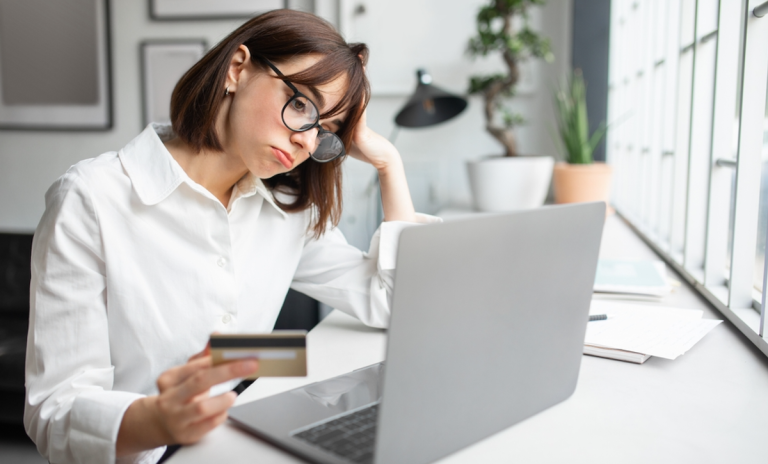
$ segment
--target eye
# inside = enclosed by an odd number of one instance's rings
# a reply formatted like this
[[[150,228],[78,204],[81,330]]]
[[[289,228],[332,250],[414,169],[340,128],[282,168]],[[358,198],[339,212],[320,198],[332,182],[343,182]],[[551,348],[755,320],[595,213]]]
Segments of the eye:
[[[327,131],[336,134],[338,134],[342,127],[343,123],[337,120],[330,120],[322,123],[323,128]]]
[[[300,99],[298,98],[294,98],[290,103],[291,108],[299,112],[303,112],[306,110],[307,104]]]

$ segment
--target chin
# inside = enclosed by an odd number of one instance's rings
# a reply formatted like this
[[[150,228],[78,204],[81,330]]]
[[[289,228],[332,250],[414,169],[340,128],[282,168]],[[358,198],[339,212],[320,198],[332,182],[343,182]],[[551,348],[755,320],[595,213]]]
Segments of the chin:
[[[267,165],[263,165],[259,166],[254,169],[250,170],[253,175],[261,179],[268,179],[281,174],[288,172],[285,167],[281,164],[273,165],[275,164],[269,163]]]

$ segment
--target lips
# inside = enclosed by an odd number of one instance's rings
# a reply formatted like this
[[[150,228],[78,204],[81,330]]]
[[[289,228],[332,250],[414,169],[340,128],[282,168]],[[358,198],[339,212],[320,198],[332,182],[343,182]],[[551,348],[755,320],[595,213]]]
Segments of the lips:
[[[291,169],[293,166],[294,158],[292,157],[286,152],[272,146],[272,150],[275,157],[280,163],[288,169]]]

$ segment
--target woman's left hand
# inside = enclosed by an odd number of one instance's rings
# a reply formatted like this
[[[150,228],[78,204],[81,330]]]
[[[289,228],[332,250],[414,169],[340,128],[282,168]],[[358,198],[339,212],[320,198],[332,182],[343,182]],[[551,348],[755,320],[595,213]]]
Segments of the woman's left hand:
[[[365,110],[353,132],[352,148],[348,154],[354,158],[372,165],[381,173],[387,170],[390,166],[401,164],[400,156],[393,144],[384,137],[370,129],[367,125],[367,110]]]
[[[416,217],[405,174],[403,162],[398,151],[390,141],[368,128],[365,111],[354,130],[352,148],[348,154],[354,158],[371,164],[377,169],[384,220],[389,221],[399,221],[416,222]]]

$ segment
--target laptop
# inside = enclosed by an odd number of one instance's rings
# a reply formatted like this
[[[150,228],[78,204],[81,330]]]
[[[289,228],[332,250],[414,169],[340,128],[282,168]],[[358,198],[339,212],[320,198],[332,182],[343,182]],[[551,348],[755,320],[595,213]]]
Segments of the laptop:
[[[570,397],[577,383],[605,213],[604,202],[554,206],[509,213],[478,216],[409,228],[401,232],[385,362],[232,408],[228,416],[240,427],[310,462],[344,464],[416,464],[432,462],[509,427]]]

